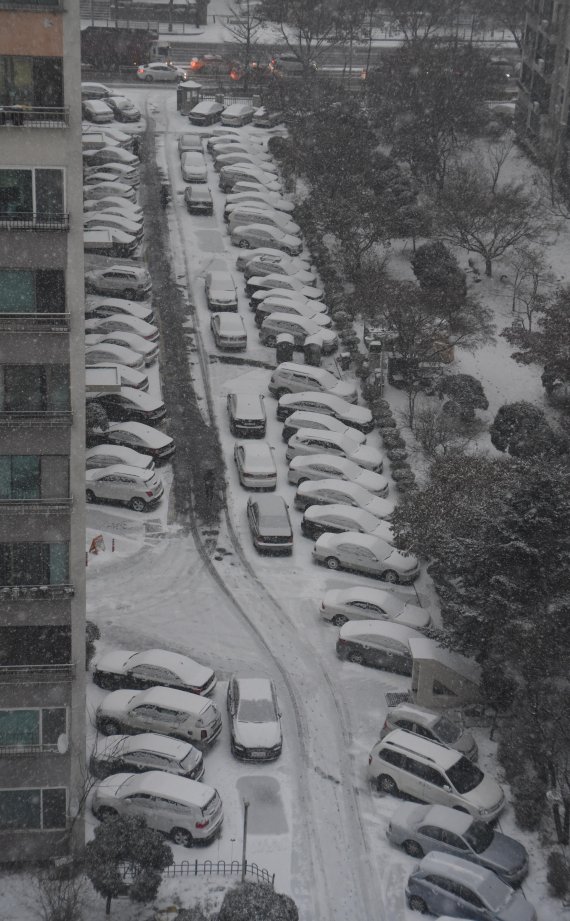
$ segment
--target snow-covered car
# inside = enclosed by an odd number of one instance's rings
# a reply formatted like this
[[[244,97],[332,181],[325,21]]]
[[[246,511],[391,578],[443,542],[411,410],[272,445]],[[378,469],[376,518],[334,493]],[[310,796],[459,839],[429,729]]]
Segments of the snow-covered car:
[[[185,133],[178,137],[178,151],[180,155],[187,151],[196,151],[203,152],[203,144],[202,139],[199,133]]]
[[[231,232],[231,243],[242,248],[249,249],[264,246],[272,246],[294,256],[300,253],[303,247],[302,241],[297,237],[288,234],[270,225],[255,223],[244,225],[236,225]]]
[[[405,584],[410,583],[418,577],[420,572],[420,563],[412,554],[404,554],[380,538],[370,535],[349,531],[340,534],[326,533],[317,538],[313,550],[313,560],[318,563],[322,563],[332,570],[343,569],[382,579],[387,582]]]
[[[253,126],[263,128],[272,128],[282,123],[284,119],[284,114],[280,111],[269,112],[264,106],[262,106],[255,110],[253,117]]]
[[[213,151],[217,144],[229,144],[233,143],[241,145],[243,142],[241,132],[236,129],[218,127],[213,129],[212,129],[206,145],[209,152]]]
[[[210,325],[215,343],[217,347],[223,350],[242,351],[247,348],[247,333],[241,316],[236,313],[224,312],[214,314],[211,318]]]
[[[103,407],[109,419],[116,421],[133,420],[151,424],[160,421],[166,414],[165,404],[158,398],[151,394],[129,387],[121,387],[120,392],[109,392],[89,393],[87,397]]]
[[[353,461],[341,456],[324,453],[320,454],[294,456],[289,463],[288,481],[296,486],[308,480],[321,480],[325,478],[336,478],[357,484],[374,495],[384,497],[388,494],[389,488],[388,480],[378,473],[363,468]]]
[[[107,343],[101,343],[91,346],[87,345],[85,351],[85,361],[86,367],[94,367],[109,364],[121,364],[128,368],[136,370],[140,370],[145,367],[144,358],[139,354],[128,348]]]
[[[222,113],[221,119],[222,125],[240,127],[250,123],[253,118],[254,109],[250,102],[245,103],[234,103],[226,107]]]
[[[131,99],[123,95],[114,95],[105,98],[105,102],[112,110],[116,120],[122,122],[138,122],[141,118],[141,113],[137,106],[133,103]]]
[[[374,421],[370,410],[364,407],[358,406],[334,394],[307,390],[299,392],[290,392],[280,396],[277,408],[277,420],[284,421],[295,411],[305,411],[322,414],[327,414],[353,428],[365,433],[371,432],[374,427]]]
[[[91,213],[94,211],[105,211],[112,213],[124,214],[124,216],[138,223],[144,223],[144,214],[140,206],[121,196],[109,195],[102,198],[86,198],[83,203],[84,213]]]
[[[188,116],[191,123],[198,125],[210,125],[220,120],[221,114],[224,108],[222,104],[212,101],[202,101],[192,108]]]
[[[119,773],[98,782],[95,786],[91,806],[93,813],[102,821],[111,816],[142,816],[150,828],[169,836],[176,845],[191,847],[195,840],[206,844],[219,834],[223,820],[222,802],[216,790],[208,785],[183,777],[175,776],[162,771],[148,771],[141,774]]]
[[[240,271],[244,271],[247,264],[253,260],[261,258],[263,256],[272,256],[288,258],[287,255],[277,248],[269,246],[264,246],[238,254],[236,260],[236,268]],[[293,258],[300,263],[302,268],[308,269],[310,265],[309,257],[300,254]],[[265,191],[261,189],[261,194]]]
[[[90,436],[90,443],[109,443],[115,445],[124,445],[132,448],[141,453],[150,455],[156,463],[165,462],[175,451],[175,444],[173,439],[158,429],[140,422],[127,420],[120,422],[111,422],[107,431],[98,434],[94,433]]]
[[[118,297],[123,297],[128,300],[140,300],[145,298],[150,294],[152,287],[152,280],[147,270],[138,266],[129,266],[118,264],[102,269],[93,269],[86,272],[85,277],[86,290]]]
[[[506,883],[513,885],[520,883],[528,873],[528,855],[524,846],[514,839],[495,830],[487,823],[468,814],[443,805],[420,805],[413,803],[402,803],[389,822],[386,834],[389,841],[417,860],[434,851],[450,854],[491,870]]]
[[[281,289],[293,292],[308,300],[321,300],[324,293],[323,290],[297,280],[294,276],[276,273],[266,275],[252,276],[246,281],[245,287],[247,295],[251,295],[259,290],[276,289]]]
[[[158,344],[155,342],[150,342],[135,333],[131,332],[116,331],[109,333],[87,333],[85,337],[85,343],[86,347],[95,346],[102,344],[112,344],[128,348],[142,356],[146,365],[152,364],[158,358]]]
[[[206,273],[205,278],[205,289],[208,306],[210,310],[218,312],[223,311],[237,311],[237,292],[235,283],[231,274],[227,269],[215,268]]]
[[[235,145],[236,150],[225,151],[219,148],[214,148],[214,168],[219,172],[222,168],[236,164],[242,164],[262,169],[266,172],[276,176],[277,172],[277,168],[269,160],[258,154],[254,154],[241,148],[240,150],[241,145]]]
[[[427,628],[431,622],[429,613],[417,605],[405,602],[389,591],[363,586],[355,586],[345,589],[332,589],[325,592],[320,604],[320,615],[326,620],[341,628],[347,621],[361,620],[385,620],[421,631]]]
[[[138,652],[124,649],[114,649],[99,658],[93,668],[93,682],[105,690],[114,690],[122,688],[145,689],[158,685],[202,695],[211,694],[217,682],[214,670],[200,664],[189,657],[176,652],[156,648]]]
[[[136,237],[123,231],[115,229],[97,227],[92,229],[85,229],[83,235],[83,243],[85,253],[90,253],[122,258],[126,258],[132,255],[139,244],[139,242]]]
[[[331,317],[324,311],[324,305],[320,302],[308,301],[271,296],[256,304],[254,319],[257,326],[261,327],[265,319],[274,313],[289,314],[311,321],[323,329],[329,329],[332,325]]]
[[[374,495],[357,484],[335,478],[327,478],[313,481],[308,480],[297,487],[294,504],[296,508],[303,511],[310,506],[316,504],[320,505],[341,504],[364,509],[374,516],[383,520],[391,517],[395,508],[394,502]]]
[[[301,531],[303,535],[314,540],[324,532],[341,533],[348,531],[357,531],[374,535],[381,538],[391,545],[395,542],[393,529],[386,520],[382,520],[362,509],[342,504],[318,505],[314,504],[305,509],[301,523]]]
[[[286,554],[291,555],[293,548],[293,534],[287,505],[281,496],[268,494],[249,498],[247,504],[247,518],[255,549],[260,553]]]
[[[133,135],[125,132],[114,126],[101,129],[89,124],[82,124],[82,145],[83,149],[91,147],[110,146],[116,143],[123,148],[131,150],[133,145]],[[104,140],[103,144],[100,143],[101,136]]]
[[[81,106],[82,110],[82,117],[91,122],[99,124],[108,123],[114,121],[114,114],[111,108],[101,99],[84,99]]]
[[[189,184],[184,191],[184,200],[188,213],[209,215],[213,214],[213,199],[209,188],[200,184]]]
[[[230,192],[238,182],[246,181],[252,184],[257,184],[259,188],[266,189],[272,192],[281,192],[282,188],[280,181],[276,178],[275,174],[266,171],[259,167],[252,164],[244,163],[237,163],[222,167],[220,171],[219,188],[224,192]]]
[[[298,306],[306,308],[309,307],[313,311],[327,315],[328,307],[320,300],[307,298],[297,292],[283,288],[260,288],[250,296],[250,306],[255,315],[260,311],[264,311],[267,315],[267,307],[273,307],[272,312],[286,312],[290,311],[292,307]],[[281,311],[282,305],[286,309]]]
[[[108,361],[103,361],[99,363],[90,363],[86,365],[86,377],[90,376],[87,371],[87,368],[112,368],[116,370],[121,387],[129,387],[146,392],[149,390],[149,385],[148,376],[141,371],[134,368],[129,368],[125,365],[120,364],[116,360],[112,362]]]
[[[240,482],[244,488],[264,490],[274,490],[277,485],[277,469],[271,448],[266,442],[252,441],[238,442],[234,445],[234,458]]]
[[[86,502],[91,503],[103,501],[117,504],[126,505],[134,511],[143,512],[155,506],[160,500],[164,492],[164,488],[162,482],[154,470],[144,470],[139,467],[133,467],[123,464],[100,468],[95,468],[86,470]]]
[[[254,203],[242,203],[233,207],[229,210],[227,218],[228,230],[231,233],[235,226],[242,224],[265,224],[276,227],[284,233],[297,236],[301,233],[301,227],[292,220],[290,216],[284,212],[268,207],[258,206]]]
[[[154,318],[154,314],[151,307],[132,301],[120,298],[107,298],[95,296],[87,296],[85,304],[85,315],[86,319],[104,318],[118,315],[123,316],[132,317],[150,324]]]
[[[84,185],[88,186],[103,181],[112,181],[117,180],[133,186],[137,185],[140,181],[139,166],[120,162],[109,161],[103,164],[98,164],[91,166],[84,163]]]
[[[119,197],[135,202],[137,196],[137,192],[133,185],[120,181],[119,179],[111,180],[107,177],[96,181],[92,184],[84,184],[83,189],[83,195],[84,199],[92,199],[105,198],[110,196]]]
[[[81,81],[81,99],[104,99],[111,95],[112,91],[109,87],[101,83],[86,81]]]
[[[385,620],[361,620],[357,621],[349,621],[340,628],[336,645],[336,652],[339,659],[362,665],[409,676],[412,674],[413,661],[410,645],[410,640],[419,638],[423,635],[413,628]]]
[[[207,168],[203,153],[199,151],[187,151],[182,154],[180,159],[182,176],[183,180],[190,183],[207,183]]]
[[[328,414],[299,410],[295,410],[286,420],[283,426],[282,435],[283,441],[288,442],[290,437],[299,429],[313,429],[317,431],[332,432],[348,437],[357,444],[365,444],[366,436],[361,430],[348,426],[342,421]]]
[[[300,456],[329,454],[347,458],[366,470],[378,472],[383,469],[383,455],[379,450],[369,446],[360,444],[346,435],[336,432],[318,430],[314,428],[300,428],[289,437],[286,455],[288,461]]]
[[[252,276],[263,276],[271,274],[290,276],[295,278],[306,285],[313,285],[316,281],[316,276],[311,270],[306,268],[306,263],[297,257],[291,257],[286,254],[279,256],[266,254],[253,258],[246,263],[244,270],[244,276],[246,279]]]
[[[83,163],[84,167],[98,166],[110,163],[122,163],[132,167],[138,167],[140,163],[139,158],[134,154],[118,146],[111,146],[96,149],[83,151]]]
[[[86,469],[102,468],[119,464],[125,464],[132,467],[139,467],[143,469],[154,470],[154,460],[149,455],[145,455],[128,447],[109,444],[102,444],[87,449],[86,454]]]
[[[120,772],[142,773],[151,770],[160,770],[197,781],[201,780],[204,774],[203,754],[191,744],[156,733],[142,733],[135,735],[113,735],[99,740],[90,757],[89,766],[90,771],[98,780]]]
[[[147,82],[160,82],[175,83],[187,80],[188,76],[188,72],[183,68],[164,62],[152,62],[139,65],[136,73],[137,79]]]
[[[265,206],[291,214],[295,208],[294,204],[278,193],[274,193],[268,192],[264,194],[263,191],[255,190],[250,191],[232,192],[227,195],[225,211],[231,211],[235,205],[239,205],[243,203],[256,203],[256,207]]]
[[[269,393],[279,400],[286,394],[308,391],[318,391],[338,397],[345,401],[356,404],[358,400],[358,391],[354,384],[340,380],[329,371],[323,368],[310,366],[295,362],[281,362],[271,376],[268,386]]]
[[[395,729],[403,729],[459,751],[471,760],[476,762],[478,755],[478,749],[477,744],[471,732],[465,730],[460,720],[446,713],[436,712],[412,703],[401,703],[388,709],[384,724],[380,733],[380,739]]]
[[[318,344],[323,354],[331,354],[337,350],[339,342],[337,334],[332,330],[318,324],[311,319],[297,314],[276,312],[272,312],[262,320],[259,335],[260,342],[271,348],[276,347],[278,335],[286,333],[293,337],[294,348],[298,350],[304,349],[309,337],[313,342]]]
[[[142,213],[123,207],[118,199],[118,203],[113,203],[106,205],[106,200],[103,199],[88,203],[96,206],[84,211],[84,221],[89,218],[104,218],[111,217],[118,218],[131,223],[134,227],[130,230],[125,227],[128,232],[132,232],[133,234],[140,233],[144,230],[144,219]],[[129,205],[133,203],[125,201],[125,204]]]
[[[143,235],[143,229],[140,223],[131,220],[127,217],[118,214],[105,212],[95,212],[83,216],[84,231],[93,230],[108,229],[121,231],[135,238],[137,242],[141,242]]]
[[[228,684],[227,701],[228,714],[230,719],[231,747],[232,752],[238,759],[261,761],[275,760],[282,752],[282,735],[280,715],[274,683],[270,679],[260,678],[241,678],[233,675]]]
[[[96,710],[95,720],[97,729],[105,735],[113,735],[121,733],[157,732],[203,745],[213,742],[220,734],[222,727],[221,715],[216,706],[208,698],[185,691],[159,686],[154,686],[147,690],[135,691],[128,689],[117,690],[107,694]]]
[[[92,333],[109,333],[117,331],[132,332],[149,341],[157,341],[159,332],[157,327],[151,324],[132,316],[125,314],[116,314],[101,318],[87,319],[85,323],[85,331]]]

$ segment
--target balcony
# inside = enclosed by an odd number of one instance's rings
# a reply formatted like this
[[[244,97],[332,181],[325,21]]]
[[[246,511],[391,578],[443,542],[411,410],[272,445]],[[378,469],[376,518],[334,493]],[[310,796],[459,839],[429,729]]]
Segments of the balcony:
[[[66,128],[69,123],[69,107],[52,107],[16,106],[0,106],[0,127],[54,128]],[[2,4],[0,0],[0,9]]]
[[[26,499],[8,499],[0,498],[0,513],[5,512],[26,516],[32,513],[42,513],[49,515],[55,512],[61,512],[70,511],[73,503],[72,498],[48,498],[44,499],[40,498]]]
[[[56,231],[69,231],[69,214],[52,212],[48,213],[36,212],[18,212],[0,211],[0,229],[20,231],[55,232]]]
[[[70,314],[66,313],[33,313],[0,313],[0,332],[68,332],[70,327]]]
[[[70,584],[56,584],[54,585],[14,585],[0,586],[0,600],[20,600],[24,601],[47,600],[65,600],[74,596],[74,586]]]
[[[38,665],[30,664],[13,666],[5,665],[0,666],[0,685],[11,684],[25,684],[48,683],[74,680],[75,672],[75,665],[70,663],[50,665]],[[0,748],[0,755],[4,753],[4,748]],[[38,748],[41,750],[41,746],[34,746]]]
[[[68,427],[72,425],[73,419],[73,414],[69,411],[21,411],[17,410],[13,411],[0,411],[0,426],[5,425],[11,426],[16,425],[20,427],[24,425],[61,426]]]

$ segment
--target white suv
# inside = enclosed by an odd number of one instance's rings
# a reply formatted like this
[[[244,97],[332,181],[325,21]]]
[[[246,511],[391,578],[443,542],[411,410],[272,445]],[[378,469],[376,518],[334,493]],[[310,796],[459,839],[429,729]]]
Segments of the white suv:
[[[445,805],[468,813],[485,821],[494,821],[505,807],[505,798],[501,787],[459,752],[402,730],[395,730],[376,743],[369,756],[369,777],[383,792],[395,795],[401,793],[427,803]]]

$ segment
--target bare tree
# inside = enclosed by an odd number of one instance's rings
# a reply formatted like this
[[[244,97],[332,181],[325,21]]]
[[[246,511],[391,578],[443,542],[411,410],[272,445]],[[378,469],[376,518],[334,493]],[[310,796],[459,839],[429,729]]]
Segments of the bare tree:
[[[556,285],[556,277],[552,271],[552,267],[547,263],[544,249],[535,245],[524,243],[515,247],[511,261],[514,269],[512,306],[513,314],[516,310],[523,313],[526,321],[525,328],[528,333],[532,332],[532,325],[535,314],[543,311],[548,294]]]
[[[486,153],[487,167],[487,171],[491,181],[491,189],[493,193],[495,192],[504,166],[508,159],[513,149],[515,141],[514,132],[510,131],[501,138],[488,146]]]
[[[500,25],[511,34],[519,50],[522,51],[522,44],[526,4],[524,0],[471,0],[470,8],[476,13],[487,19],[492,26]]]
[[[407,42],[415,42],[426,39],[450,26],[457,10],[457,3],[452,0],[425,0],[421,3],[411,3],[407,0],[384,0],[381,7],[388,15],[391,25],[403,33]]]
[[[60,872],[55,868],[40,869],[32,883],[32,891],[29,896],[30,908],[39,921],[81,921],[86,902],[88,887],[86,878],[76,872]]]
[[[270,5],[272,13],[271,18],[276,21],[283,40],[291,52],[294,53],[303,66],[306,76],[311,73],[317,60],[325,49],[342,41],[342,36],[337,30],[337,16],[338,2],[329,0],[275,0]]]
[[[251,75],[251,67],[253,63],[257,63],[257,48],[259,36],[265,22],[259,3],[254,0],[239,0],[234,4],[228,4],[230,15],[224,26],[233,38],[231,43],[243,75],[243,89],[247,92]]]

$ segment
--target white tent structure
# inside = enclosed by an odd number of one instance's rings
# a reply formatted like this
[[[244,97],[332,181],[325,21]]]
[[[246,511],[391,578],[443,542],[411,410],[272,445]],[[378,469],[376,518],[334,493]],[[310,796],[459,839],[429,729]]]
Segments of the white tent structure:
[[[413,659],[412,682],[412,700],[420,706],[436,710],[461,706],[466,704],[479,702],[481,669],[475,662],[441,647],[435,641],[423,637],[410,639],[409,643]]]

